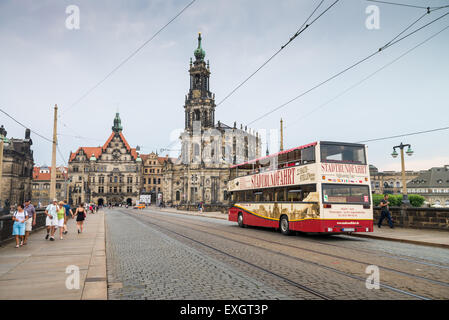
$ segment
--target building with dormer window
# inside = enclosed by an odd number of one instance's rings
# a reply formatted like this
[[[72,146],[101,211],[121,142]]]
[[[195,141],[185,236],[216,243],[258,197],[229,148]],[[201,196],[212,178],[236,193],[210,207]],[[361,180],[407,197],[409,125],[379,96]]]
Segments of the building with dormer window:
[[[132,205],[138,202],[141,189],[141,168],[142,160],[136,150],[136,148],[132,148],[124,137],[119,113],[116,113],[111,134],[103,146],[93,147],[79,147],[77,151],[73,153],[71,151],[68,165],[69,185],[69,203],[75,205],[83,202],[94,203],[99,205],[118,204],[125,204]]]

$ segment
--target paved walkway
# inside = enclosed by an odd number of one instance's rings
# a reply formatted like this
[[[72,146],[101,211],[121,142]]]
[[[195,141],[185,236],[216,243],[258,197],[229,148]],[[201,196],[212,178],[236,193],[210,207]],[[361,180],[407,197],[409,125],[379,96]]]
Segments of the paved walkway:
[[[32,233],[26,246],[15,248],[15,240],[0,247],[0,300],[11,299],[35,299],[50,300],[61,299],[66,300],[107,299],[107,288],[104,219],[104,213],[101,209],[97,214],[88,214],[83,234],[77,234],[75,219],[69,220],[68,229],[69,233],[64,236],[64,240],[59,240],[59,232],[53,241],[45,240],[46,230],[42,229]],[[67,289],[66,284],[68,277],[74,278],[74,273],[66,273],[66,268],[71,265],[79,267],[79,288]]]
[[[443,231],[427,229],[422,229],[400,228],[396,227],[393,229],[391,229],[387,226],[383,226],[380,230],[375,224],[374,228],[374,232],[370,233],[363,233],[353,234],[353,236],[371,238],[409,243],[414,244],[433,246],[438,247],[449,248],[449,231]]]
[[[449,232],[436,230],[426,229],[397,228],[391,229],[386,225],[379,229],[375,224],[373,233],[361,233],[353,234],[353,236],[371,238],[383,240],[396,241],[414,244],[433,246],[438,247],[449,248]],[[189,211],[177,210],[174,208],[164,208],[160,209],[156,207],[148,207],[153,210],[162,210],[160,211],[175,213],[188,215],[203,216],[227,220],[229,215],[219,212],[205,212],[201,215],[196,211]]]

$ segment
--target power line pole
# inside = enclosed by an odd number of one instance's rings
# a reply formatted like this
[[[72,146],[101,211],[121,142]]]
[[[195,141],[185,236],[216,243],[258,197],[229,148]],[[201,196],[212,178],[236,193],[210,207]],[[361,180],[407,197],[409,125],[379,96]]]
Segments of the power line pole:
[[[283,121],[281,117],[280,122],[280,151],[283,151]]]
[[[57,141],[57,112],[58,108],[56,104],[55,103],[54,112],[54,122],[53,137],[52,158],[51,174],[50,189],[50,201],[51,201],[56,198],[56,163]]]

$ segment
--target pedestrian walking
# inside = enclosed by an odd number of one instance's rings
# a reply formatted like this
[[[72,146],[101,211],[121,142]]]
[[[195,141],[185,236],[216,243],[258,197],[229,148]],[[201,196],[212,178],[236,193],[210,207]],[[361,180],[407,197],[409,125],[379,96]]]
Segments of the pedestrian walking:
[[[201,201],[198,205],[198,210],[201,215],[203,211],[203,204]]]
[[[60,240],[63,240],[63,236],[65,217],[65,210],[64,203],[65,202],[61,201],[58,203],[57,216],[58,222],[57,226],[59,230],[60,238]]]
[[[45,239],[49,239],[50,236],[50,241],[55,241],[54,237],[55,231],[58,225],[58,220],[57,211],[59,210],[57,202],[57,199],[53,199],[53,202],[46,207],[45,212],[47,216],[46,220],[47,234],[45,238]]]
[[[26,220],[28,219],[28,215],[24,210],[23,205],[19,204],[18,206],[17,204],[17,211],[14,213],[12,218],[14,222],[13,227],[13,231],[12,235],[15,236],[16,244],[16,248],[19,248],[19,246],[23,245],[24,238],[25,234],[25,228]],[[20,245],[19,243],[20,240]]]
[[[69,218],[70,219],[71,219],[73,215],[73,213],[70,205],[68,205],[66,200],[64,200],[65,215],[64,218],[64,230],[63,234],[67,234],[68,232],[67,223]]]
[[[28,214],[28,219],[26,220],[25,227],[25,235],[23,245],[26,245],[28,240],[29,235],[32,230],[32,227],[36,225],[36,213],[35,208],[31,202],[31,200],[26,200],[28,201],[25,201],[24,211]]]
[[[390,227],[390,228],[394,228],[393,222],[391,216],[389,209],[389,205],[390,203],[388,200],[388,194],[385,194],[383,199],[382,199],[380,203],[381,211],[381,216],[378,222],[378,227],[381,228],[382,223],[385,218],[387,218],[388,223]]]
[[[77,225],[78,233],[82,233],[83,231],[83,224],[86,217],[86,211],[82,203],[81,203],[75,212]]]

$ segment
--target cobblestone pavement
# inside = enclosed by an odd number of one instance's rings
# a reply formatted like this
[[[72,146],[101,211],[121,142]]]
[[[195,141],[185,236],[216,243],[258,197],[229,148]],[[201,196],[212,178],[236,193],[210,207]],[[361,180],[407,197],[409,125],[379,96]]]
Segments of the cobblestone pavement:
[[[333,299],[418,299],[422,297],[433,299],[446,299],[449,295],[449,268],[446,249],[431,248],[379,240],[364,239],[342,236],[326,238],[317,236],[300,236],[286,237],[270,230],[258,228],[238,228],[236,224],[223,220],[146,210],[138,212],[130,210],[111,210],[106,214],[109,291],[109,299],[309,299],[319,299],[316,292]],[[379,265],[382,288],[378,290],[368,290],[365,285],[367,265]],[[301,285],[315,292],[309,293],[303,290]]]

